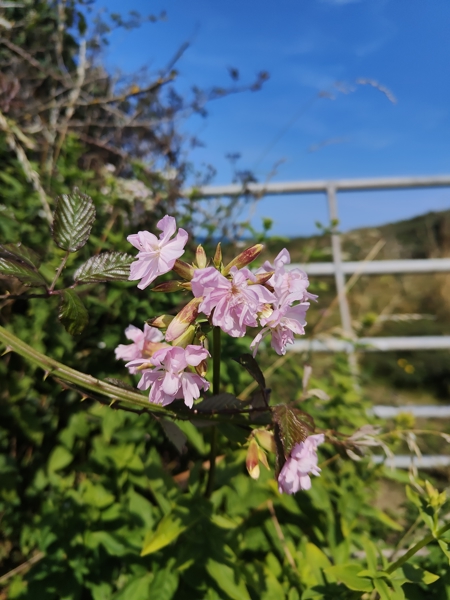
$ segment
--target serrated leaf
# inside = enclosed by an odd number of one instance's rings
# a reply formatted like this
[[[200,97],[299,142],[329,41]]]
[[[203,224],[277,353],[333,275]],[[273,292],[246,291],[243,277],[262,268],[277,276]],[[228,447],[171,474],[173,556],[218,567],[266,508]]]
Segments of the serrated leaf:
[[[79,335],[88,323],[89,317],[87,310],[78,296],[73,290],[64,290],[62,294],[58,317],[65,328],[71,335]]]
[[[12,243],[6,244],[0,244],[0,256],[11,259],[12,258],[25,263],[31,267],[38,268],[41,263],[41,257],[33,250],[25,246],[20,242],[16,244]]]
[[[314,422],[311,416],[298,409],[292,408],[284,404],[280,404],[273,408],[273,418],[277,426],[275,434],[279,439],[284,451],[284,459],[288,458],[295,444],[302,442],[310,435],[314,432]]]
[[[245,409],[246,403],[240,400],[232,394],[228,393],[221,393],[207,398],[195,405],[195,409],[199,412],[204,412],[211,413],[227,410]]]
[[[54,215],[52,231],[54,241],[60,248],[69,252],[76,252],[85,245],[89,237],[96,214],[95,208],[91,198],[74,188],[72,193],[62,195],[58,199]]]
[[[34,287],[46,286],[46,282],[40,273],[26,263],[0,256],[0,274],[11,277],[14,277],[18,279],[27,286]]]
[[[74,281],[81,283],[92,283],[110,281],[123,281],[128,280],[131,263],[136,259],[131,255],[126,253],[116,252],[105,252],[89,258],[85,263],[78,268],[74,275]]]
[[[159,422],[166,436],[169,440],[175,447],[178,451],[181,454],[186,451],[186,447],[187,437],[184,433],[174,422],[163,419],[162,418]]]

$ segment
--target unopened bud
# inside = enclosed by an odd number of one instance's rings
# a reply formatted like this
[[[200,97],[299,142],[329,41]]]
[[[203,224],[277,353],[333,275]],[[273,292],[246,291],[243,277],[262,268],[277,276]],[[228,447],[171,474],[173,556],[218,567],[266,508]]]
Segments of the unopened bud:
[[[193,323],[198,315],[198,308],[203,298],[193,298],[175,317],[171,322],[166,333],[166,340],[170,342],[174,341],[177,338],[184,333],[187,328]]]
[[[173,280],[158,285],[151,289],[150,291],[155,292],[167,293],[177,291],[181,290],[180,289],[180,284],[181,282]]]
[[[255,429],[254,434],[260,446],[269,452],[276,453],[276,446],[274,437],[273,433],[267,430],[261,429],[256,431]]]
[[[218,269],[221,269],[222,265],[222,256],[221,243],[219,242],[216,249],[214,256],[213,261],[214,266]]]
[[[267,457],[263,449],[259,447],[258,448],[258,456],[261,463],[265,466],[267,470],[270,470],[269,463],[268,465]]]
[[[197,249],[196,250],[196,263],[199,268],[205,268],[207,264],[207,257],[204,249],[202,245],[198,245]]]
[[[189,325],[181,335],[176,338],[172,341],[172,345],[184,348],[188,345],[192,343],[194,339],[196,331],[196,325]]]
[[[234,266],[240,269],[252,262],[257,258],[264,248],[263,244],[257,244],[249,248],[248,248],[236,257],[222,269],[222,274],[227,275]]]
[[[181,260],[177,259],[175,262],[172,270],[182,277],[184,279],[189,281],[193,278],[195,270],[193,266]]]
[[[258,445],[256,441],[252,438],[249,445],[246,458],[246,467],[250,476],[254,479],[258,479],[260,474]]]
[[[273,276],[274,272],[272,271],[270,272],[256,274],[256,278],[254,282],[249,282],[250,285],[254,283],[255,284],[264,284]]]
[[[174,318],[173,316],[169,315],[162,315],[152,319],[146,321],[148,325],[160,329],[164,329],[168,327]]]
[[[153,342],[147,341],[144,345],[142,353],[144,358],[149,358],[157,351],[163,348],[168,347],[169,347],[169,345],[163,342]]]
[[[204,378],[207,372],[207,363],[206,359],[199,363],[199,365],[195,366],[195,370],[197,373],[199,375]]]

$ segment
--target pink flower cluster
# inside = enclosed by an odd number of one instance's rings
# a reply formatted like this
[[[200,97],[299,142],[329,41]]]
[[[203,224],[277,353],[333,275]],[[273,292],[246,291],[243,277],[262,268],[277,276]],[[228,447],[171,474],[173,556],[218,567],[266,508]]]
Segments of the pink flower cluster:
[[[309,490],[311,486],[310,474],[317,476],[320,475],[320,468],[318,467],[317,446],[324,442],[324,434],[316,434],[308,437],[302,442],[295,445],[289,457],[280,472],[278,478],[278,484],[280,493],[294,494],[300,490]]]
[[[149,360],[143,359],[131,360],[126,366],[130,368],[142,368],[142,377],[138,385],[141,390],[150,388],[149,398],[150,402],[165,406],[177,399],[183,399],[187,407],[192,408],[194,400],[200,397],[200,389],[209,390],[209,382],[198,374],[186,370],[187,368],[197,366],[209,356],[209,352],[200,346],[189,345],[185,348],[175,347],[163,348],[154,353]]]
[[[143,331],[133,325],[129,325],[125,330],[125,336],[133,342],[130,344],[120,344],[115,350],[116,359],[121,359],[128,362],[137,359],[142,359],[150,356],[159,349],[167,345],[163,341],[164,337],[161,331],[145,323]],[[136,368],[130,367],[129,371],[133,374],[137,372]]]

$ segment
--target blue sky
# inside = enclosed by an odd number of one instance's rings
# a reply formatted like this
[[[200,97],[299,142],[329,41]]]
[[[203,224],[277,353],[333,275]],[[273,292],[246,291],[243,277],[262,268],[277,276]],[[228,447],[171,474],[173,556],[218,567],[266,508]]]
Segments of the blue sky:
[[[157,0],[97,0],[96,7],[106,6],[110,12],[136,10],[144,14],[167,10],[167,20],[128,33],[120,30],[112,36],[110,47],[105,57],[110,68],[130,72],[146,64],[156,71],[165,65],[183,42],[190,41],[191,45],[178,64],[180,90],[186,90],[192,86],[229,85],[228,67],[238,67],[243,82],[250,81],[260,69],[269,71],[270,79],[260,92],[239,94],[211,103],[207,120],[196,117],[183,124],[184,130],[197,134],[205,146],[192,151],[190,158],[197,167],[210,162],[217,170],[216,184],[230,182],[231,169],[225,155],[240,152],[239,168],[252,169],[263,182],[278,164],[273,180],[291,180],[408,175],[450,174],[450,80],[449,76],[450,48],[448,29],[450,22],[450,2],[446,0],[302,0],[229,0],[222,2],[207,0]],[[450,209],[450,189],[345,195],[339,203],[342,228],[379,224],[433,210]],[[326,221],[325,200],[318,196],[266,198],[257,206],[252,218],[256,225],[261,216],[274,217],[276,233],[289,235],[313,233],[315,220]],[[395,104],[381,89],[356,83],[361,79],[377,81],[395,97]],[[324,90],[330,97],[317,97]]]

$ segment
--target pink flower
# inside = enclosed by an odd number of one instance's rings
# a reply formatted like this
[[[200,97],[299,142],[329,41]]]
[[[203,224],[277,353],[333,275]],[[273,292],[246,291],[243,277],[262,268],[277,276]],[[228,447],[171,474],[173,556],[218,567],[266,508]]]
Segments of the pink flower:
[[[144,290],[158,276],[168,272],[173,268],[175,262],[184,252],[184,248],[187,242],[188,234],[184,229],[180,228],[175,238],[170,240],[176,230],[176,222],[174,217],[167,215],[157,223],[157,227],[162,231],[158,239],[155,235],[147,231],[142,231],[127,237],[128,241],[139,250],[136,261],[131,264],[129,280],[141,280],[137,287]]]
[[[283,249],[276,257],[272,266],[267,260],[259,271],[266,272],[274,271],[274,274],[267,283],[274,288],[274,292],[280,302],[284,303],[286,302],[291,303],[295,301],[306,301],[310,299],[316,300],[317,296],[308,292],[309,281],[306,273],[300,269],[296,268],[292,269],[286,269],[284,265],[289,265],[291,260],[290,255],[287,249]]]
[[[321,470],[318,467],[317,446],[324,442],[324,434],[316,434],[308,437],[302,442],[296,444],[280,472],[278,477],[279,493],[293,494],[301,490],[307,490],[311,488],[311,483],[310,474],[318,476]]]
[[[174,346],[161,349],[154,353],[149,361],[140,359],[132,361],[126,365],[133,368],[146,363],[156,367],[142,370],[142,377],[138,385],[138,389],[150,389],[149,398],[150,402],[166,406],[177,399],[184,399],[185,404],[192,409],[194,399],[200,398],[200,389],[209,390],[209,383],[204,378],[193,372],[185,371],[189,366],[197,366],[210,355],[202,346],[189,345],[184,348]]]
[[[244,337],[247,326],[253,327],[257,326],[257,314],[262,309],[264,304],[275,302],[275,296],[266,288],[262,285],[256,284],[251,285],[256,279],[254,274],[246,268],[240,270],[234,267],[230,270],[231,280],[225,277],[213,267],[208,267],[204,269],[197,269],[191,282],[194,296],[203,298],[202,302],[199,307],[199,311],[209,316],[213,312],[212,323],[233,337]]]
[[[128,362],[137,359],[149,357],[157,350],[167,344],[161,343],[164,338],[162,332],[155,328],[145,324],[144,331],[130,324],[125,330],[125,335],[127,339],[132,340],[132,344],[120,344],[115,350],[116,360],[122,359]],[[137,368],[129,368],[130,373],[133,374],[137,372]]]
[[[260,318],[260,321],[263,328],[254,339],[249,347],[254,348],[253,356],[255,356],[260,343],[265,336],[271,333],[271,345],[277,354],[282,355],[286,354],[286,345],[294,343],[294,335],[301,335],[305,333],[304,327],[306,324],[306,313],[309,307],[309,302],[305,302],[292,306],[286,304],[278,309],[273,310],[269,316]]]

